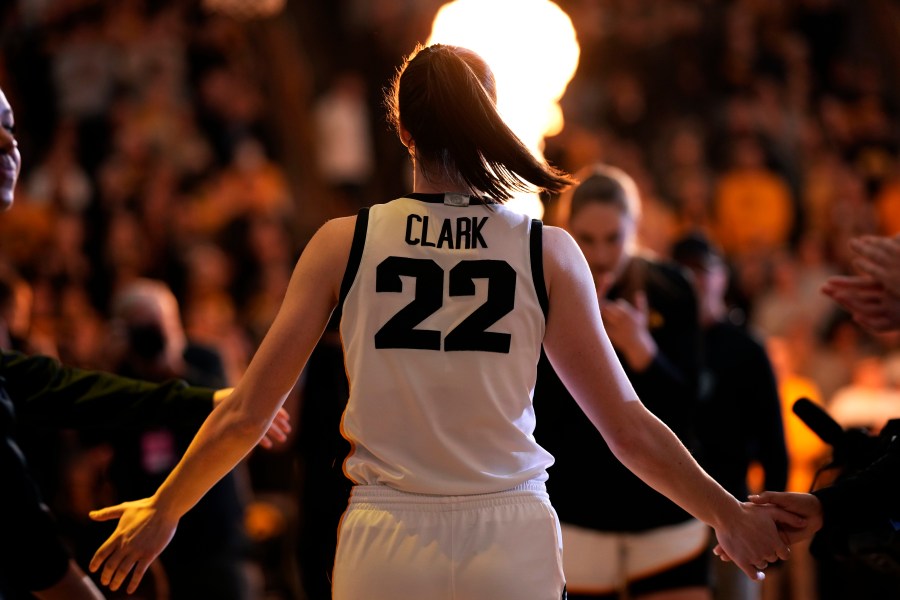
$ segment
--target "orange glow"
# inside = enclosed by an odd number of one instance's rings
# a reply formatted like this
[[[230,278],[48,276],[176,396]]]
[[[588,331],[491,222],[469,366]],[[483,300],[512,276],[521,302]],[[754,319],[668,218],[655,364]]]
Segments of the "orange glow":
[[[282,11],[285,5],[286,0],[203,0],[202,4],[205,9],[210,12],[218,12],[240,20],[247,20],[273,17]]]
[[[484,58],[494,72],[497,82],[498,110],[509,125],[536,156],[543,158],[544,137],[558,134],[563,128],[563,117],[559,102],[577,67],[580,52],[574,28],[567,14],[550,0],[456,0],[441,7],[436,16],[428,43],[445,43],[469,48]],[[509,205],[535,217],[542,217],[543,208],[536,194],[528,194],[514,199]]]

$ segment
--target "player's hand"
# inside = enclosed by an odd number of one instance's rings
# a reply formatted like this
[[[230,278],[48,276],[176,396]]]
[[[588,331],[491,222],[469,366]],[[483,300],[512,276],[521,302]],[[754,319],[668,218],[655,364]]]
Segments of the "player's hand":
[[[801,526],[804,519],[797,516],[774,507],[762,507],[749,503],[741,503],[739,517],[731,520],[725,525],[716,529],[716,535],[719,543],[714,552],[724,560],[731,560],[752,579],[757,580],[765,579],[764,572],[768,565],[790,557],[790,549],[787,538],[776,527],[776,511],[779,519]]]
[[[118,519],[116,530],[98,549],[89,565],[90,571],[95,573],[103,566],[100,582],[114,591],[118,590],[130,573],[133,573],[126,591],[130,594],[136,590],[149,566],[171,541],[177,526],[177,519],[166,518],[158,511],[151,497],[137,501],[124,503],[89,513],[90,518],[96,521],[105,521]]]
[[[802,494],[771,492],[764,492],[757,495],[753,495],[749,498],[758,509],[765,512],[776,524],[782,540],[787,544],[792,544],[808,538],[821,527],[821,512],[817,518],[816,507],[802,497],[810,496],[817,506],[819,500],[810,494]],[[725,562],[733,560],[720,543],[713,549],[713,553]]]
[[[772,513],[779,527],[792,544],[804,540],[811,539],[817,531],[823,527],[823,509],[820,501],[815,495],[807,493],[781,492],[771,492],[767,491],[748,497],[754,504],[765,507],[775,507],[781,510]],[[788,522],[783,519],[785,513],[799,517],[799,522],[792,519]]]

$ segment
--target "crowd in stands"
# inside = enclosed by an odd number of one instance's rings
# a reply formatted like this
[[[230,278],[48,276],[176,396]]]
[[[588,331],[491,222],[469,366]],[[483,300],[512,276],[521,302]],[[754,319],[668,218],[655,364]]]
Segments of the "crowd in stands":
[[[112,341],[123,332],[113,299],[135,281],[159,280],[175,293],[186,339],[219,355],[225,384],[235,384],[277,311],[297,257],[309,235],[325,220],[401,194],[408,160],[386,125],[380,96],[400,58],[427,37],[439,0],[288,2],[276,17],[245,21],[189,0],[141,1],[61,0],[38,2],[18,0],[0,9],[0,82],[15,109],[24,169],[15,208],[0,220],[0,346],[57,356],[68,365],[114,370],[121,357]],[[781,389],[788,447],[794,461],[789,488],[806,491],[828,451],[789,414],[792,401],[803,395],[848,417],[847,425],[879,428],[891,412],[900,418],[900,338],[867,333],[818,290],[828,275],[854,270],[847,240],[865,233],[900,235],[900,147],[897,88],[889,75],[900,51],[886,31],[900,23],[900,14],[892,2],[839,0],[557,0],[574,22],[581,48],[580,65],[562,101],[566,128],[545,143],[547,159],[572,172],[597,161],[620,167],[636,179],[644,203],[640,234],[647,251],[666,257],[672,244],[687,233],[702,232],[721,247],[732,275],[730,318],[766,341]],[[83,470],[88,462],[101,472],[111,456],[63,435],[69,474],[53,499],[64,516],[84,508]],[[300,493],[296,469],[275,455],[252,462],[248,487],[262,498],[271,486],[288,495]],[[246,527],[258,541],[274,535],[291,501],[250,507]],[[298,587],[279,565],[264,564],[268,589]],[[101,481],[91,480],[93,499],[112,493]],[[545,221],[554,223],[554,199],[547,197]],[[263,564],[275,556],[257,550]]]

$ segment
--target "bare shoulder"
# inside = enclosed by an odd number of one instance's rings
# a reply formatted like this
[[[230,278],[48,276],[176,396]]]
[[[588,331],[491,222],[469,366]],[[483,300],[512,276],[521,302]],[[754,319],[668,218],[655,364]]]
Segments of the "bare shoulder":
[[[332,258],[337,260],[346,259],[349,253],[352,242],[356,224],[356,215],[332,219],[326,222],[318,229],[309,242],[303,254],[315,254],[317,259]]]
[[[331,241],[340,241],[347,237],[351,242],[353,235],[357,219],[356,215],[341,217],[328,220],[321,227],[314,236],[323,236],[334,239]]]
[[[543,256],[546,273],[548,277],[561,270],[570,271],[577,265],[584,261],[582,253],[576,242],[565,229],[554,226],[544,226],[543,243]]]
[[[548,246],[554,247],[558,247],[562,245],[575,243],[570,234],[563,228],[556,226],[549,226],[545,224],[543,227],[544,246],[545,252],[548,248]]]
[[[320,227],[308,242],[299,259],[295,271],[295,279],[306,281],[316,281],[321,288],[330,290],[336,294],[348,261],[356,224],[356,215],[329,220]]]

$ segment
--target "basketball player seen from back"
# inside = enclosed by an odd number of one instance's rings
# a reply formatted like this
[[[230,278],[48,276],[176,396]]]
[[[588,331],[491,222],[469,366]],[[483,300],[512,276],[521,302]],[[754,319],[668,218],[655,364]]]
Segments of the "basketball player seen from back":
[[[577,245],[563,230],[547,227],[502,205],[517,190],[540,188],[556,194],[572,182],[569,176],[537,161],[497,115],[493,75],[479,55],[459,47],[437,45],[417,49],[401,67],[389,99],[392,121],[414,164],[413,193],[348,217],[329,221],[313,237],[298,262],[281,309],[235,392],[210,415],[177,467],[152,497],[96,511],[96,520],[120,519],[115,532],[98,550],[90,566],[112,590],[118,589],[133,571],[127,588],[132,589],[172,536],[180,517],[252,448],[294,384],[336,306],[342,305],[341,333],[351,391],[341,430],[353,446],[344,470],[356,485],[340,526],[333,578],[335,599],[430,598],[549,600],[565,596],[558,522],[543,485],[553,458],[534,441],[531,399],[542,344],[564,383],[623,463],[651,485],[715,529],[719,542],[749,577],[789,552],[773,523],[771,509],[740,503],[704,473],[670,430],[643,407],[626,378],[603,329],[591,274]]]

